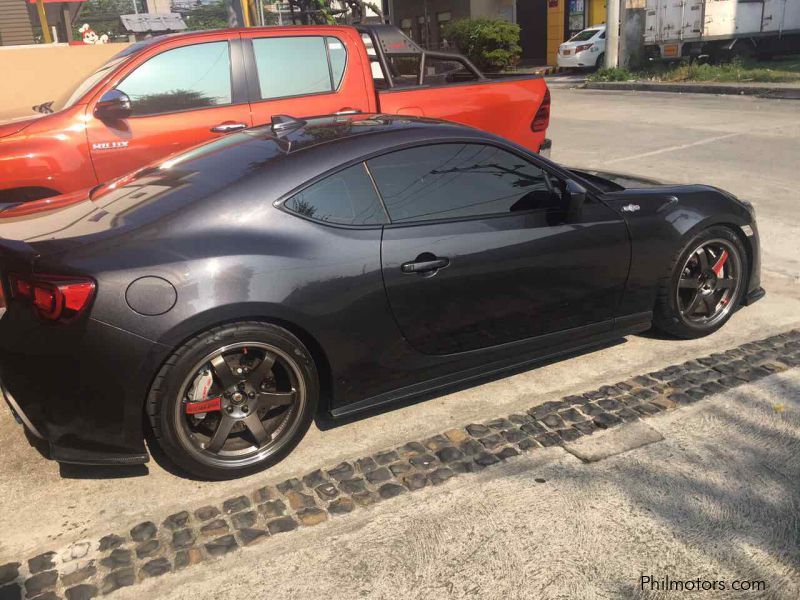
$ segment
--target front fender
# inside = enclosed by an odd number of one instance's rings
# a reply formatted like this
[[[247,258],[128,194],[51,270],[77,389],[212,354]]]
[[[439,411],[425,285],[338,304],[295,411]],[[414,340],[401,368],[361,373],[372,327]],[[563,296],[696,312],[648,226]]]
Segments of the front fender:
[[[0,198],[7,197],[3,202],[13,202],[22,194],[28,194],[33,190],[36,198],[42,198],[41,190],[51,190],[55,195],[93,186],[97,184],[89,152],[84,117],[85,107],[81,106],[41,118],[18,132],[0,139]],[[21,200],[30,199],[22,196]]]
[[[601,199],[610,207],[620,212],[628,225],[632,246],[631,266],[624,296],[617,315],[624,315],[650,311],[654,306],[660,281],[670,275],[674,260],[687,241],[703,230],[715,225],[730,226],[744,241],[749,253],[751,277],[747,288],[749,292],[759,285],[760,254],[754,220],[745,206],[727,193],[708,186],[667,186],[645,189],[632,189],[606,194]],[[751,236],[745,235],[743,228],[749,225],[755,233]]]

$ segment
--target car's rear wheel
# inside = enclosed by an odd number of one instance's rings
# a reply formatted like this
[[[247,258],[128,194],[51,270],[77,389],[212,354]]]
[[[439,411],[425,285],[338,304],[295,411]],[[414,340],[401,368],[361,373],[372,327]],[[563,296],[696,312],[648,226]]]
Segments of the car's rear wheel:
[[[600,53],[597,58],[595,66],[596,69],[600,69],[604,68],[605,64],[605,57],[604,53]]]
[[[216,328],[197,336],[176,351],[159,372],[148,399],[148,411],[155,435],[165,454],[180,467],[199,477],[210,479],[228,479],[259,471],[279,462],[297,445],[307,431],[317,407],[318,395],[318,380],[313,358],[300,340],[285,329],[262,322],[242,322]]]
[[[713,333],[725,324],[741,301],[748,275],[748,265],[744,246],[740,238],[728,227],[712,227],[702,232],[686,244],[673,263],[670,276],[662,282],[654,313],[654,324],[658,329],[682,338],[698,338]]]

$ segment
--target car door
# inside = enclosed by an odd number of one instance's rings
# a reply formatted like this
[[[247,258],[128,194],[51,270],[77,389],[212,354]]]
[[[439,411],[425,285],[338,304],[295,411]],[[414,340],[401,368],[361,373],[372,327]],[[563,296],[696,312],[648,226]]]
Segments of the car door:
[[[418,146],[375,157],[367,162],[392,223],[385,226],[382,242],[382,269],[389,303],[403,335],[414,348],[425,354],[448,354],[473,350],[560,331],[573,330],[596,324],[609,329],[627,277],[630,250],[627,229],[621,217],[596,199],[589,198],[578,217],[567,219],[565,182],[534,159],[494,145],[470,143],[447,143]]]
[[[174,153],[205,141],[219,137],[251,125],[238,36],[218,34],[206,36],[188,43],[184,41],[159,47],[136,59],[103,93],[113,89],[123,91],[130,99],[132,114],[126,119],[102,120],[93,115],[93,106],[104,94],[98,94],[87,109],[87,135],[93,164],[98,181],[107,181]]]
[[[375,110],[374,94],[367,87],[365,75],[369,68],[353,39],[353,35],[344,30],[308,27],[300,29],[290,35],[284,29],[273,32],[262,30],[242,32],[254,125],[269,124],[273,115],[283,114],[298,117],[312,116],[336,113],[371,112]],[[356,37],[357,44],[362,44]]]

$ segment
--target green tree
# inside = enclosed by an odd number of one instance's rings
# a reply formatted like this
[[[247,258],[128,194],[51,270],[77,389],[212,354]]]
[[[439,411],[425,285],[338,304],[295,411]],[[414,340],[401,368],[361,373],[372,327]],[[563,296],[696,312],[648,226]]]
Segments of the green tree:
[[[522,49],[519,43],[520,37],[520,29],[519,25],[498,20],[484,19],[463,19],[447,25],[444,30],[444,37],[451,42],[477,66],[483,70],[496,71],[517,64],[521,55]]]
[[[197,30],[218,29],[228,27],[228,17],[227,6],[225,0],[219,0],[216,2],[204,5],[200,4],[195,8],[185,13],[184,17],[188,30]]]
[[[88,23],[98,35],[107,34],[112,42],[121,39],[127,39],[127,34],[122,25],[119,17],[123,14],[135,14],[134,2],[140,13],[146,11],[145,0],[87,0],[83,5],[80,15],[73,26],[73,35],[75,39],[81,39],[82,35],[78,30],[84,23]]]

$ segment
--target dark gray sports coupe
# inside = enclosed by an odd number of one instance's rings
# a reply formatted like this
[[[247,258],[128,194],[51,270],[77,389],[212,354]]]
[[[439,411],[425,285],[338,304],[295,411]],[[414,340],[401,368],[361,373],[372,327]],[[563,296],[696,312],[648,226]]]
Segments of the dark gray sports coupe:
[[[151,428],[165,453],[180,466],[201,477],[227,479],[279,462],[299,441],[318,412],[336,418],[655,327],[682,339],[707,335],[723,325],[736,308],[760,298],[758,237],[752,206],[709,186],[661,186],[566,169],[491,134],[449,123],[385,115],[349,115],[299,120],[278,117],[272,125],[234,134],[95,189],[88,198],[24,217],[18,206],[0,214],[0,273],[6,310],[0,321],[0,380],[6,400],[31,433],[48,441],[52,459],[80,464],[147,462],[143,428]]]

